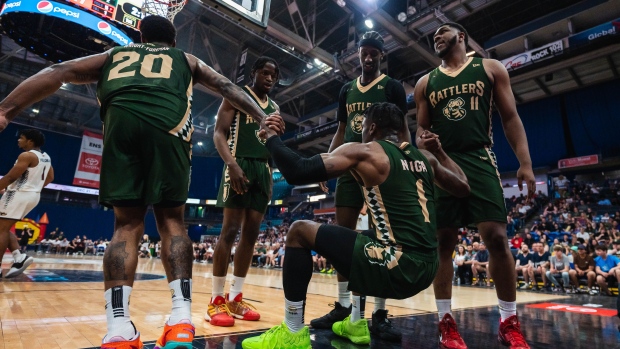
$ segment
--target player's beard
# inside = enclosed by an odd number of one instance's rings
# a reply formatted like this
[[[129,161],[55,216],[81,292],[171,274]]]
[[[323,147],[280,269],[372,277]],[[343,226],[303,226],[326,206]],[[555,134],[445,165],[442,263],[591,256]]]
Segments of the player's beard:
[[[447,42],[445,43],[445,47],[441,50],[437,52],[437,56],[440,58],[444,58],[455,45],[456,47],[457,41],[457,35],[453,35],[455,36]]]

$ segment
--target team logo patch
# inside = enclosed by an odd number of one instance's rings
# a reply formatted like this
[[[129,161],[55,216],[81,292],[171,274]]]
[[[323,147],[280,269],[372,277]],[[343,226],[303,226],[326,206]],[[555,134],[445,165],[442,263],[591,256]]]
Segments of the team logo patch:
[[[443,108],[443,112],[444,116],[450,120],[454,121],[458,121],[463,119],[466,115],[466,110],[462,107],[465,105],[465,101],[460,97],[450,100],[447,105]]]
[[[255,130],[255,135],[257,139],[261,144],[265,145],[266,141],[266,139],[263,139],[259,136],[260,130]]]
[[[364,247],[364,252],[367,258],[371,264],[376,264],[382,266],[387,266],[388,269],[391,269],[397,266],[402,253],[392,246],[387,246],[380,243],[374,242],[368,242]]]
[[[355,114],[352,118],[350,122],[350,125],[353,132],[357,134],[361,134],[362,132],[362,125],[364,117],[360,114]]]

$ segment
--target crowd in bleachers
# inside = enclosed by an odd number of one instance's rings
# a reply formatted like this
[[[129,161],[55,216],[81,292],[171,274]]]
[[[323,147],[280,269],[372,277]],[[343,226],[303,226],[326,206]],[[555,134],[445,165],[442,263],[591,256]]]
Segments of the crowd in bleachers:
[[[609,180],[599,183],[572,182],[561,175],[554,184],[553,199],[536,212],[528,211],[524,214],[515,215],[527,205],[514,198],[509,199],[515,203],[509,211],[509,230],[516,232],[509,242],[515,256],[516,269],[519,276],[517,282],[520,289],[544,290],[556,292],[576,293],[580,292],[593,294],[600,293],[611,295],[610,287],[615,287],[620,277],[620,200],[620,184],[618,180]],[[480,247],[473,242],[481,242],[475,233],[472,239],[463,238],[463,247],[458,247],[454,258],[455,282],[469,284],[475,273],[476,253]],[[527,228],[528,218],[533,218],[531,228]],[[537,200],[538,205],[545,200]],[[486,275],[486,281],[492,278]]]

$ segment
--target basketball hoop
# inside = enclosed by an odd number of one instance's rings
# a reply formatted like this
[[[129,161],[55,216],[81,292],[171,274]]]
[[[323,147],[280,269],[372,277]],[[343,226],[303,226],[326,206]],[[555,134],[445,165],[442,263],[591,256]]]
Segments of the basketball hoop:
[[[175,16],[182,10],[184,6],[187,2],[187,0],[144,0],[143,4],[142,11],[143,16],[150,15],[156,15],[168,18],[172,23]]]

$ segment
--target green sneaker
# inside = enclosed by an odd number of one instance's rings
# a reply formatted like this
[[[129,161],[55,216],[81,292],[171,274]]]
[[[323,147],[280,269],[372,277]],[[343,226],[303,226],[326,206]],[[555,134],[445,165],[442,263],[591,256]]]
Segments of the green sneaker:
[[[347,338],[352,342],[356,344],[366,344],[370,343],[370,334],[367,320],[363,319],[353,322],[350,321],[350,315],[342,321],[336,322],[332,326],[332,330],[336,335]]]
[[[283,321],[280,325],[276,326],[259,336],[248,338],[242,342],[242,349],[311,349],[311,345],[309,331],[308,327],[306,326],[300,331],[296,333],[292,333]]]

